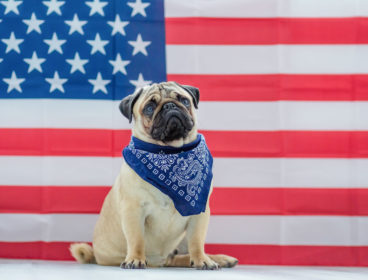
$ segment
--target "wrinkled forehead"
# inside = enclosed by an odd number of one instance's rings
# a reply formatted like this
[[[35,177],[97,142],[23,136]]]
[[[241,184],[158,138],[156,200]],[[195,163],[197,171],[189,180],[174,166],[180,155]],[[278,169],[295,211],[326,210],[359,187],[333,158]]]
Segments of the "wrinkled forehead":
[[[159,93],[162,97],[167,98],[175,98],[178,93],[185,96],[190,97],[190,94],[184,89],[175,83],[171,82],[165,82],[157,84],[150,85],[152,86],[146,88],[145,91],[145,96],[147,97],[151,95]]]

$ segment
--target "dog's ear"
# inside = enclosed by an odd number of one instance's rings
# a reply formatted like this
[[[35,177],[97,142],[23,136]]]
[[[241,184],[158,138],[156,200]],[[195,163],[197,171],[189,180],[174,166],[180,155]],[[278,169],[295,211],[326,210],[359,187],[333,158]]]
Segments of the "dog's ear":
[[[195,87],[187,85],[183,85],[176,83],[177,85],[181,87],[189,93],[192,97],[195,108],[198,109],[198,105],[200,97],[199,89]]]
[[[119,108],[121,112],[129,121],[131,123],[133,115],[133,109],[134,105],[143,91],[143,89],[140,89],[140,90],[132,94],[125,97],[121,102],[119,106]]]

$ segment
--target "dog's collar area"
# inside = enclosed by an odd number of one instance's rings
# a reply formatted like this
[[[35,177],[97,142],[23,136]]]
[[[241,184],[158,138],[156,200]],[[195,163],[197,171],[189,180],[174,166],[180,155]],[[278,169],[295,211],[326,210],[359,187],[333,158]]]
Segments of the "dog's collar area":
[[[144,180],[171,198],[177,211],[183,216],[195,215],[200,213],[205,212],[212,180],[212,171],[213,159],[207,146],[203,135],[199,134],[196,140],[179,148],[157,145],[145,142],[134,137],[128,146],[123,149],[123,156],[127,164]]]
[[[136,149],[141,150],[152,153],[156,153],[175,154],[189,151],[197,147],[201,141],[203,137],[202,134],[198,134],[196,140],[190,143],[186,144],[181,147],[164,146],[146,142],[137,138],[133,136],[132,137],[132,141]]]

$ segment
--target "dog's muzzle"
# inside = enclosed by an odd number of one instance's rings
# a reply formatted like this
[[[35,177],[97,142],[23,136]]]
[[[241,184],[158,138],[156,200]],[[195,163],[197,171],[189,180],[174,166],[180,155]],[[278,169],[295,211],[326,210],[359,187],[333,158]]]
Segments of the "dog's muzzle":
[[[166,102],[162,107],[161,111],[156,116],[152,127],[151,134],[152,138],[158,140],[165,142],[176,140],[181,138],[185,138],[193,127],[194,123],[190,117],[183,109],[179,107],[173,102]]]

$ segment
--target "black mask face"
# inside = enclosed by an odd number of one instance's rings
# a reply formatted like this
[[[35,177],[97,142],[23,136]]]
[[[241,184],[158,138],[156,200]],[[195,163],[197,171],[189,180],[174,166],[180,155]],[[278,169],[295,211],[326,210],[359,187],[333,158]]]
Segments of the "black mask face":
[[[157,114],[154,120],[151,132],[151,137],[156,140],[167,142],[183,138],[185,138],[192,129],[194,124],[192,119],[186,110],[177,105],[173,102],[168,102],[163,105],[161,109]]]

